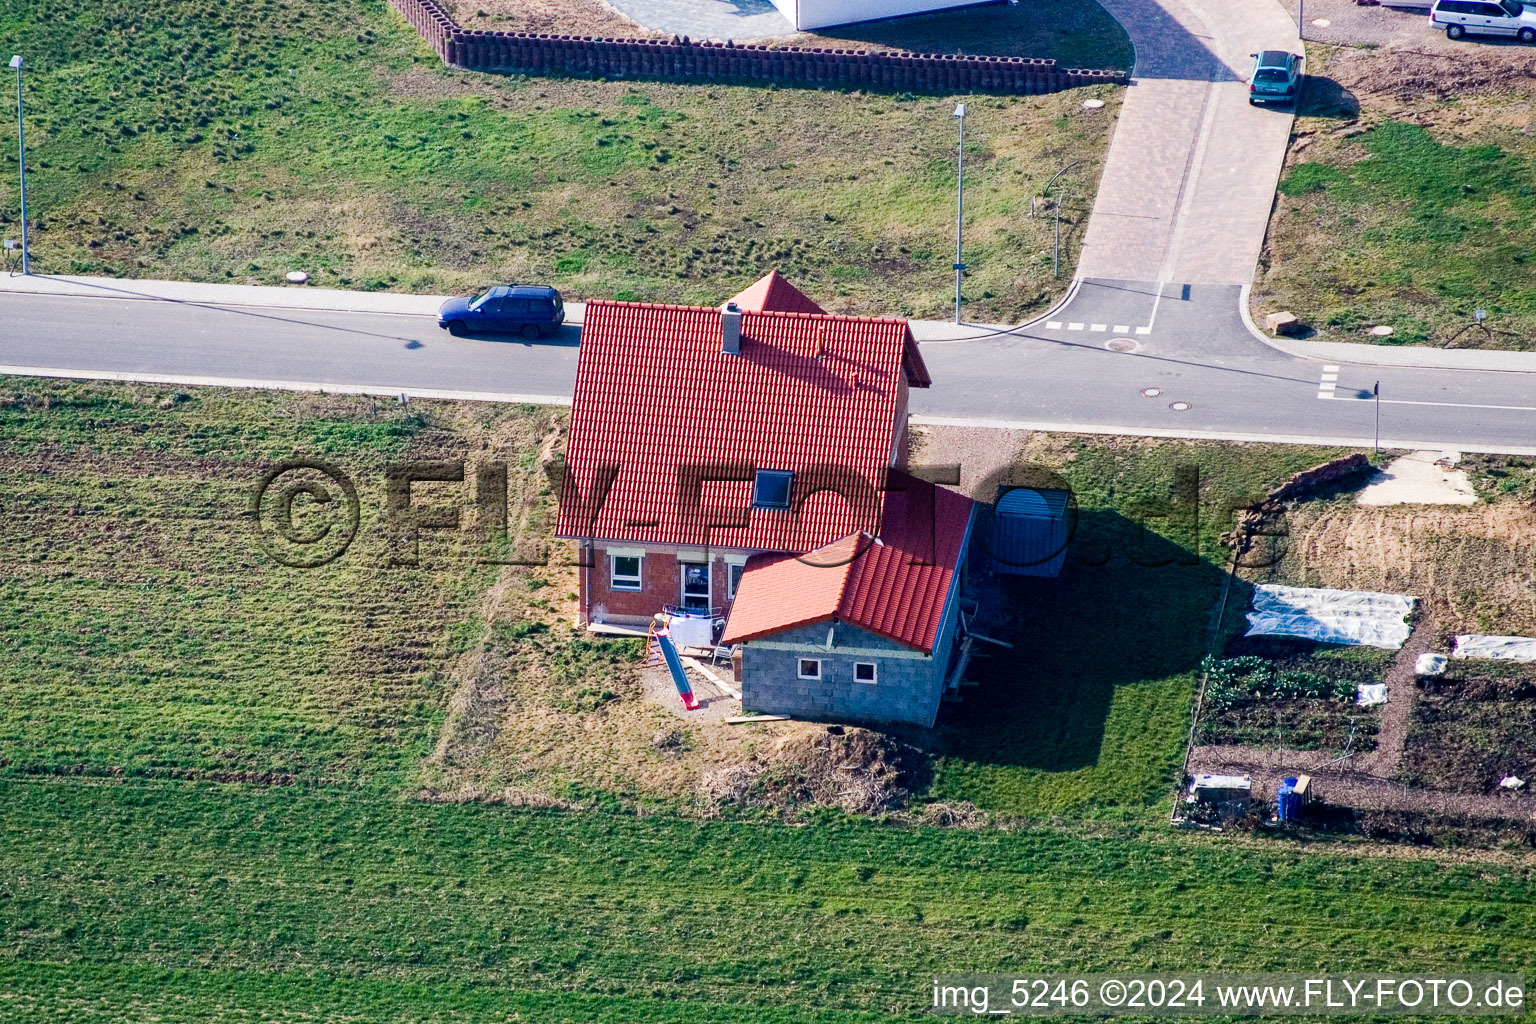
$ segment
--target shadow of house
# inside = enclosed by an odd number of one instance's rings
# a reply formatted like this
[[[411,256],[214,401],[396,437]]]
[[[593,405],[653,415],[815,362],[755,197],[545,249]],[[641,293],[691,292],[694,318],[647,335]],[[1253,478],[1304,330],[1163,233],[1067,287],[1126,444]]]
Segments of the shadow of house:
[[[1018,766],[1046,772],[1068,772],[1100,763],[1106,724],[1116,690],[1196,671],[1207,650],[1214,613],[1225,583],[1226,566],[1207,561],[1115,511],[1083,510],[1060,578],[997,577],[999,605],[985,631],[1015,646],[973,662],[969,675],[980,687],[966,691],[965,702],[948,708],[930,745],[936,755],[957,757],[973,763]],[[1234,580],[1223,630],[1241,622],[1251,588]]]

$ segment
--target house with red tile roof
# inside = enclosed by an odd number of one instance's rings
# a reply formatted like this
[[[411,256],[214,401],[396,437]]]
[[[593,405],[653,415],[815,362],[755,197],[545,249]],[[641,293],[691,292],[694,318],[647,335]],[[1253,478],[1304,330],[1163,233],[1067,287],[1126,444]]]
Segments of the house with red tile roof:
[[[975,503],[961,494],[894,469],[890,476],[879,534],[859,532],[802,555],[759,555],[749,559],[721,643],[740,646],[744,710],[799,716],[933,725],[945,690],[958,684],[955,647],[959,634],[966,557],[977,518]]]
[[[557,532],[580,545],[579,612],[586,623],[643,627],[659,612],[706,618],[728,643],[741,643],[743,705],[752,710],[786,659],[770,654],[788,633],[812,628],[826,642],[828,621],[868,633],[868,646],[894,645],[889,661],[925,659],[943,684],[972,505],[967,498],[906,475],[908,391],[931,383],[906,320],[831,315],[774,272],[718,308],[596,301],[586,306]],[[865,679],[847,707],[821,699],[788,712],[888,720]],[[939,698],[903,699],[897,719],[931,722]],[[891,669],[889,694],[894,698],[897,670]],[[768,702],[788,710],[787,695]]]

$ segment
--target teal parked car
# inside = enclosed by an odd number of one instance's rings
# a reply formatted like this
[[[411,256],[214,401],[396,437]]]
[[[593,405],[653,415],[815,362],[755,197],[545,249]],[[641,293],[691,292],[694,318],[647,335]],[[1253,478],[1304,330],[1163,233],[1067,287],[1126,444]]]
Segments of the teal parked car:
[[[1301,79],[1302,58],[1286,51],[1266,50],[1253,55],[1256,61],[1249,79],[1249,101],[1253,104],[1272,102],[1294,102],[1298,96]]]

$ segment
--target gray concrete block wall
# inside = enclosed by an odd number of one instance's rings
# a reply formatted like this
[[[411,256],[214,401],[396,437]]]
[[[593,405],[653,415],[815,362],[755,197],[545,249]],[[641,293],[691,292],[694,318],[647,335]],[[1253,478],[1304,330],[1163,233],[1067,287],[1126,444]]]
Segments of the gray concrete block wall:
[[[931,727],[938,711],[952,637],[946,638],[933,658],[854,626],[838,624],[832,648],[826,646],[828,623],[821,623],[768,637],[768,643],[794,645],[797,649],[766,647],[760,642],[748,642],[743,648],[742,685],[744,710],[838,721],[899,722]],[[816,681],[799,679],[798,663],[801,658],[822,659],[823,679]],[[855,662],[874,662],[877,666],[877,682],[871,685],[854,680]]]

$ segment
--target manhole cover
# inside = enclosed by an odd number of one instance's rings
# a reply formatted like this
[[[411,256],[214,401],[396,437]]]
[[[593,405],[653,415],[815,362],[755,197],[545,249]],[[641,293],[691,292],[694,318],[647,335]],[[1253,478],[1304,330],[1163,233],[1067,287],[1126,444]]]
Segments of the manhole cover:
[[[1394,332],[1394,328],[1386,325],[1379,325],[1371,328],[1369,333],[1378,337],[1386,337],[1391,336]]]
[[[1141,394],[1146,397],[1154,398],[1159,396],[1164,392],[1159,388],[1153,387],[1149,387],[1142,390]]]
[[[1323,28],[1329,27],[1331,25],[1331,21],[1325,17],[1312,20],[1311,24],[1316,27]]]
[[[1095,110],[1103,108],[1105,104],[1104,100],[1090,99],[1083,103],[1084,109],[1091,110]]]
[[[1189,410],[1191,407],[1190,403],[1181,401],[1170,403],[1169,408],[1173,411],[1178,411],[1180,412]]]
[[[1105,346],[1109,350],[1122,353],[1130,353],[1138,351],[1140,347],[1139,343],[1129,338],[1116,338],[1108,341]]]

